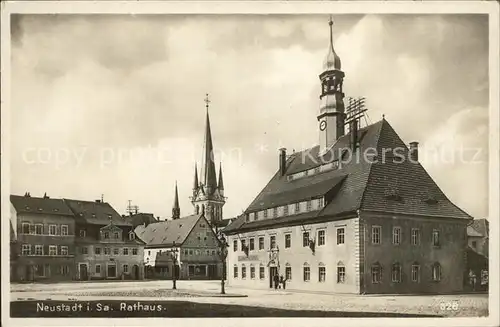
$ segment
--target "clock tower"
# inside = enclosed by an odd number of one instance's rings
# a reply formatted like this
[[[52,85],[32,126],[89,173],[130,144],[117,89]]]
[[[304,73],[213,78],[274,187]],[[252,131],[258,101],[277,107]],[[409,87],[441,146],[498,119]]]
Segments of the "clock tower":
[[[320,153],[324,153],[330,149],[333,145],[345,132],[344,127],[345,115],[343,85],[343,81],[345,74],[341,70],[341,62],[340,58],[336,53],[333,46],[333,30],[332,32],[333,21],[331,16],[329,21],[330,33],[330,41],[328,53],[323,66],[323,71],[319,76],[321,83],[320,106],[319,115],[317,115],[319,131],[319,135]]]

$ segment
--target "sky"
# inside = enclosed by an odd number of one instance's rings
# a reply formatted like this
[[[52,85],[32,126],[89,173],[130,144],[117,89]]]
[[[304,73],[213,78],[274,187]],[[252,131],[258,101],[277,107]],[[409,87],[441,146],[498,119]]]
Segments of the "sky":
[[[210,116],[217,168],[222,163],[227,202],[224,208],[224,218],[232,218],[244,211],[278,169],[278,148],[285,147],[290,151],[308,148],[318,143],[319,78],[329,42],[328,15],[18,15],[12,16],[11,109],[11,193],[70,198],[93,200],[102,198],[123,214],[130,199],[143,212],[149,212],[164,219],[171,217],[175,181],[179,188],[181,216],[194,213],[190,201],[195,161],[201,162],[205,119],[205,94],[210,93]],[[488,217],[488,21],[485,15],[334,15],[334,47],[342,61],[342,69],[345,73],[344,90],[347,96],[366,96],[369,124],[378,121],[384,116],[405,142],[419,141],[422,165],[451,200],[476,218]],[[438,159],[430,154],[437,150],[450,155]]]

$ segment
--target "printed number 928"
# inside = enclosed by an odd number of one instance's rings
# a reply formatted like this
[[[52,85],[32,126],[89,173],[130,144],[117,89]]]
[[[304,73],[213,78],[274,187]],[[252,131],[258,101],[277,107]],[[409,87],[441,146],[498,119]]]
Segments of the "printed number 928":
[[[440,303],[440,310],[445,311],[458,311],[459,309],[459,303],[456,301],[452,301],[454,302],[444,302]]]

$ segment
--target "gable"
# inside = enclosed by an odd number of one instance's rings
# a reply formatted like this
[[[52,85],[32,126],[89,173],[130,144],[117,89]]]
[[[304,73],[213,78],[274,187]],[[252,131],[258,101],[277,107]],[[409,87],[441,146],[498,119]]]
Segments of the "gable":
[[[216,247],[218,244],[216,236],[213,230],[207,220],[202,215],[199,220],[198,220],[182,245],[184,247]]]

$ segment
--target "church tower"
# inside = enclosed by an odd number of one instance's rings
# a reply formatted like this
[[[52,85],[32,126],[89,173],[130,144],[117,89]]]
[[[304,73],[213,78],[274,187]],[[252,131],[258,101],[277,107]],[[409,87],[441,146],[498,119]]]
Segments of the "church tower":
[[[196,214],[204,214],[205,218],[214,226],[222,220],[223,214],[222,210],[225,203],[222,169],[221,164],[219,170],[218,183],[217,181],[216,170],[215,166],[209,114],[209,105],[210,101],[207,94],[205,99],[206,107],[206,112],[205,135],[203,148],[203,152],[200,175],[198,176],[197,164],[195,162],[193,193],[191,200]]]
[[[319,123],[319,135],[320,153],[324,153],[329,150],[332,145],[345,133],[344,126],[345,115],[343,86],[343,81],[345,74],[341,70],[341,62],[340,58],[335,52],[333,44],[333,33],[332,29],[333,21],[331,17],[329,21],[330,33],[330,42],[328,52],[323,65],[323,71],[319,76],[321,83],[320,108],[317,118]]]
[[[180,208],[179,204],[178,193],[177,183],[176,181],[175,188],[174,203],[172,209],[172,219],[175,220],[180,218]]]

